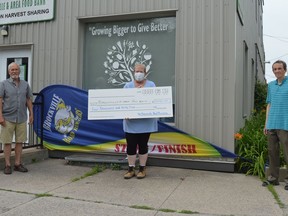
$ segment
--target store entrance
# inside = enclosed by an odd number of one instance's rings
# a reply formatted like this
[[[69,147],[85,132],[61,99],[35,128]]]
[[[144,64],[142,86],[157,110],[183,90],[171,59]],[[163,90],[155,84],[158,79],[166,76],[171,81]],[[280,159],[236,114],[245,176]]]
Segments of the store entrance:
[[[16,62],[20,67],[20,79],[25,80],[31,85],[31,50],[29,49],[9,49],[1,48],[0,53],[0,82],[1,82],[6,79],[9,78],[8,69],[8,65],[13,62]],[[0,151],[4,150],[3,149],[3,145],[0,140]],[[29,143],[29,136],[30,138],[29,131],[29,127],[27,127],[28,141]],[[14,143],[14,139],[13,137],[13,141]]]

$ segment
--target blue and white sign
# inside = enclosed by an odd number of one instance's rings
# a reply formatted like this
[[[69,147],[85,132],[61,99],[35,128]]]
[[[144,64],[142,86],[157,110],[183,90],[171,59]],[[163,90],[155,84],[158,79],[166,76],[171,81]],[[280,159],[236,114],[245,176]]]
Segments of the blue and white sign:
[[[56,150],[80,152],[100,152],[122,154],[126,155],[127,145],[123,128],[123,121],[119,119],[109,120],[87,120],[87,114],[88,92],[71,86],[59,85],[51,85],[41,90],[39,94],[35,99],[34,104],[41,104],[45,106],[43,107],[36,105],[33,106],[34,116],[34,128],[37,135],[40,139],[43,128],[43,143],[45,147],[50,150]],[[158,132],[151,134],[148,145],[149,147],[149,154],[159,155],[213,157],[227,157],[236,158],[237,155],[198,138],[190,135],[174,127],[168,125],[162,122],[158,121]]]

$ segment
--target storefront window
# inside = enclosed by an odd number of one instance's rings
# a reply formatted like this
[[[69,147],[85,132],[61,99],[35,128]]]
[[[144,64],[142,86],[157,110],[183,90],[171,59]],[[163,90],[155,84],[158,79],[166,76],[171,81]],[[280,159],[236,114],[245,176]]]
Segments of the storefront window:
[[[133,68],[136,63],[141,63],[146,65],[146,69],[148,74],[147,78],[155,82],[156,86],[172,86],[173,90],[175,89],[175,29],[176,25],[175,21],[175,17],[166,17],[162,18],[158,18],[135,20],[116,22],[90,23],[86,24],[85,31],[84,58],[83,89],[94,89],[123,88],[125,83],[133,80]],[[172,100],[176,101],[174,95]]]

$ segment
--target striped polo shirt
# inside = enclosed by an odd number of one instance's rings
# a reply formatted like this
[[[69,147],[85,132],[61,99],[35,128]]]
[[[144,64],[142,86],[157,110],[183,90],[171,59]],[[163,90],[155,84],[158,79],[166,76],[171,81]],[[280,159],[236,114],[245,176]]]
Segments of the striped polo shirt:
[[[277,81],[278,80],[271,81],[268,85],[268,89],[267,96],[266,100],[267,104],[270,104],[270,108],[267,121],[266,128],[267,129],[275,129],[288,130],[288,85],[287,76],[285,76],[285,77],[281,84],[279,85]]]

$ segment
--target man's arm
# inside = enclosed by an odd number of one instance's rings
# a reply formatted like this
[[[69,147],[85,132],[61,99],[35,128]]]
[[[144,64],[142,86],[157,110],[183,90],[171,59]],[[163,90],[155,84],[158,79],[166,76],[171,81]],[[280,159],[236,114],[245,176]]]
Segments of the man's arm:
[[[0,125],[5,126],[5,119],[4,119],[2,114],[3,108],[3,102],[2,104],[3,100],[1,96],[0,99]]]
[[[271,103],[267,104],[266,111],[266,118],[265,123],[264,130],[263,130],[265,135],[267,135],[267,131],[266,127],[268,119],[269,112],[270,108],[270,104]]]
[[[34,119],[33,112],[33,104],[31,98],[27,98],[26,100],[28,111],[29,109],[29,124],[32,124]]]

